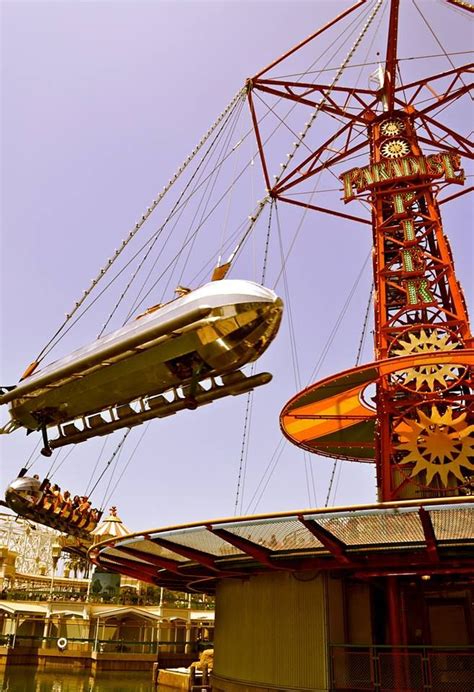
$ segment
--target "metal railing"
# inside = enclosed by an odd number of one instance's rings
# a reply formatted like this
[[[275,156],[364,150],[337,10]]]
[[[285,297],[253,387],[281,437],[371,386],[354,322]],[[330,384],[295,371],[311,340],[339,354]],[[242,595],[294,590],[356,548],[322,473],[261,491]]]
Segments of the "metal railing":
[[[407,646],[402,647],[380,646],[332,645],[330,649],[331,687],[332,692],[345,691],[368,690],[380,692],[455,692],[472,692],[474,688],[474,646],[465,647]]]
[[[10,589],[0,599],[10,601],[35,601],[39,602],[50,601],[102,603],[107,603],[121,605],[160,605],[160,596],[121,594],[116,595],[87,593],[86,589],[79,590],[65,589],[56,589],[52,591],[48,589]],[[186,609],[190,607],[187,599],[165,597],[161,602],[162,606],[168,608],[179,608]],[[191,608],[198,610],[214,610],[214,602],[203,601],[194,597],[191,601]]]
[[[11,648],[32,649],[38,650],[59,648],[58,642],[65,639],[67,651],[107,653],[150,654],[158,655],[160,651],[164,653],[196,653],[196,659],[203,646],[203,642],[199,641],[186,642],[182,641],[176,642],[163,640],[159,641],[147,641],[116,639],[104,639],[69,637],[50,637],[23,635],[0,635],[0,645],[7,646]],[[212,642],[206,642],[206,648],[213,647]]]

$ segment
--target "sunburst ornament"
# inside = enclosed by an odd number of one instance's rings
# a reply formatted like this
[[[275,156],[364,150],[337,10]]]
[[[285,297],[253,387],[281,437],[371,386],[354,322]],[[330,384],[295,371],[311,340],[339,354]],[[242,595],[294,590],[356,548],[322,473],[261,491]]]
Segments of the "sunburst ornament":
[[[398,119],[394,119],[388,120],[382,123],[380,129],[382,135],[387,136],[395,136],[400,134],[405,128],[405,124],[402,120],[397,118]]]
[[[383,143],[380,149],[382,155],[386,158],[399,158],[405,156],[410,153],[410,145],[405,139],[395,138],[387,141]]]
[[[444,390],[453,387],[461,378],[465,371],[464,366],[447,364],[441,365],[434,360],[432,364],[415,367],[397,372],[395,376],[403,387],[417,392],[426,391]],[[440,351],[445,352],[453,350],[460,346],[460,343],[455,335],[444,329],[426,329],[422,328],[417,330],[404,331],[392,344],[389,352],[391,357],[412,355],[418,353],[422,354]]]
[[[463,469],[474,471],[474,425],[469,425],[466,420],[467,412],[455,416],[450,406],[442,414],[436,406],[432,404],[430,415],[425,414],[421,409],[417,411],[418,420],[406,417],[401,420],[395,429],[400,441],[396,446],[397,451],[406,453],[398,463],[402,465],[409,464],[414,464],[410,474],[411,478],[426,472],[426,485],[430,484],[437,474],[443,486],[447,487],[449,474],[453,474],[461,483],[465,482],[466,473]]]

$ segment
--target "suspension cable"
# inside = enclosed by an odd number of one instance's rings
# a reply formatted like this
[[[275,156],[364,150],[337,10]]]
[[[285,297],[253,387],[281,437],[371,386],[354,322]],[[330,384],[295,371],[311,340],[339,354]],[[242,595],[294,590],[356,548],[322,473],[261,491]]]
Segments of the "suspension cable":
[[[145,249],[149,245],[154,242],[156,235],[160,233],[164,225],[164,223],[152,236],[145,241],[142,245],[117,273],[101,291],[84,309],[82,313],[78,316],[75,319],[63,333],[64,337],[78,321],[82,318],[107,290],[121,275]],[[147,297],[158,281],[159,281],[169,268],[172,262],[170,262],[154,284],[143,300]],[[208,178],[205,179],[188,198],[182,204],[186,204],[192,195],[195,194]],[[211,211],[212,213],[225,196],[230,188],[230,186],[215,206]],[[238,177],[242,176],[246,169],[244,167]],[[177,209],[173,215],[179,210]],[[237,181],[233,181],[233,184]]]
[[[102,447],[98,456],[92,472],[90,476],[88,484],[85,491],[85,495],[89,495],[89,489],[92,483],[94,476],[99,464],[105,450],[105,448],[109,440],[109,436],[106,436],[103,443]]]
[[[439,46],[443,52],[444,57],[447,59],[452,68],[456,68],[455,64],[454,64],[449,55],[445,50],[438,37],[432,28],[419,7],[416,0],[412,0],[412,2],[427,27],[432,35],[434,39]],[[459,75],[459,78],[462,84],[466,86],[464,79]],[[474,95],[468,92],[470,96],[471,100],[474,100]]]
[[[337,318],[334,326],[323,349],[323,351],[308,381],[311,382],[316,376],[322,366],[325,359],[340,326],[342,320],[348,309],[357,287],[362,277],[364,270],[371,255],[369,252],[360,271],[357,276],[345,302]],[[257,486],[246,510],[246,514],[251,510],[255,512],[281,457],[284,450],[284,444],[285,440],[281,438],[278,443]]]
[[[248,455],[248,441],[250,433],[250,427],[253,398],[253,391],[249,391],[247,395],[241,450],[238,474],[237,486],[234,510],[234,514],[237,514],[240,493],[242,490],[242,496],[240,500],[240,512],[242,512],[242,508],[244,491],[247,461]],[[270,207],[266,238],[264,251],[261,281],[262,286],[265,282],[271,232],[272,218],[274,207],[276,210],[276,205],[273,200]],[[255,370],[255,362],[251,367],[251,375],[253,375]]]
[[[230,262],[234,260],[239,250],[244,244],[263,209],[263,206],[260,202],[255,212],[249,217],[252,223],[250,228],[248,228],[246,232],[231,255],[229,261]],[[255,157],[258,153],[258,150],[253,154],[249,163],[245,165],[238,175],[234,179],[231,184],[226,190],[212,211],[214,211],[217,206],[228,193],[228,192],[233,190],[234,186],[246,170],[253,162]],[[236,148],[238,146],[253,132],[253,128],[250,128],[244,135],[220,164],[218,164],[212,172],[204,180],[201,185],[206,183],[209,177],[213,175],[216,170],[223,164]],[[282,123],[279,123],[265,139],[264,144],[267,144],[280,127]],[[262,122],[268,115],[271,110],[268,110],[261,118],[259,122]],[[323,56],[321,55],[313,61],[312,65],[308,69],[302,76]],[[298,104],[293,104],[286,114],[289,115],[296,106]],[[155,283],[145,297],[147,297],[156,284],[162,277],[164,272]],[[349,29],[351,25],[342,32],[341,37]],[[165,270],[166,272],[168,270],[170,265],[168,265]],[[356,23],[356,19],[352,24]],[[278,101],[282,101],[281,97]]]
[[[255,512],[266,490],[285,448],[285,443],[286,441],[282,436],[279,441],[255,490],[246,509],[246,514]]]
[[[229,112],[227,117],[222,123],[216,134],[189,180],[181,192],[167,217],[154,236],[153,242],[149,246],[125,287],[117,302],[106,321],[103,325],[98,336],[100,337],[104,332],[137,276],[141,270],[166,226],[176,211],[184,197],[203,167],[230,120],[234,111],[240,103],[237,99]],[[143,286],[134,302],[125,320],[129,318],[130,314],[133,310],[143,288]],[[159,258],[164,249],[164,245],[155,261],[155,263]],[[183,203],[182,208],[183,210],[190,198],[190,196],[187,201]],[[152,267],[145,281],[146,282],[154,267]],[[242,98],[240,99],[241,107],[243,104]]]
[[[279,182],[298,150],[303,143],[309,131],[320,112],[322,107],[326,102],[340,79],[344,71],[371,25],[384,0],[377,0],[375,7],[364,25],[359,35],[343,61],[327,90],[315,108],[298,139],[293,145],[293,149],[287,155],[287,160],[281,166],[281,172],[276,176],[275,185]]]
[[[277,208],[277,222],[283,280],[288,318],[289,327],[290,347],[293,369],[295,383],[297,391],[301,389],[301,378],[296,336],[292,311],[292,304],[290,298],[290,294],[283,247],[283,242],[280,219]],[[306,483],[309,505],[317,504],[317,497],[316,488],[313,470],[308,453],[303,453]]]
[[[162,190],[153,201],[115,252],[100,271],[96,277],[92,280],[90,285],[83,293],[81,297],[74,305],[71,311],[66,314],[66,318],[36,358],[37,363],[53,348],[56,339],[62,331],[65,326],[81,306],[95,287],[104,276],[147,220],[169,190],[182,174],[219,125],[229,112],[245,93],[245,88],[241,88],[211,126],[198,143],[191,153],[184,161]]]
[[[298,135],[298,139],[293,144],[293,149],[287,154],[286,161],[281,164],[281,170],[275,177],[275,186],[280,181],[301,145],[307,145],[304,141],[310,129],[314,123],[321,110],[322,106],[326,103],[333,90],[353,56],[371,25],[384,0],[377,0],[374,8],[364,25],[359,35],[343,61],[330,85],[311,115],[302,132]],[[258,202],[256,210],[250,218],[250,223],[239,243],[227,262],[232,262],[240,251],[243,245],[252,231],[265,206],[270,201],[271,197],[269,194]]]
[[[151,422],[148,422],[145,426],[131,454],[117,480],[105,499],[105,495],[102,503],[102,507],[104,507],[109,503],[110,499],[115,491],[129,465],[136,453],[138,448],[142,441],[144,436],[146,433]],[[110,486],[110,481],[108,486]]]
[[[217,174],[214,174],[213,178],[210,176],[208,182],[202,196],[201,202],[198,206],[192,220],[190,228],[192,228],[197,219],[198,214],[203,204],[198,224],[202,229],[202,223],[212,198],[213,193],[218,180]],[[227,134],[226,138],[222,144],[221,150],[217,158],[216,172],[219,166],[219,162],[227,158],[227,154],[231,149],[231,142],[237,127],[241,114],[243,106],[243,100],[240,109],[236,116],[234,121]],[[182,282],[187,265],[192,254],[197,237],[197,233],[188,249],[186,258],[181,269],[180,275],[178,279],[178,286]],[[234,190],[234,186],[231,186],[229,193],[229,201],[231,200]],[[203,205],[205,195],[207,198]]]
[[[46,477],[51,479],[59,470],[64,464],[65,462],[70,456],[74,450],[76,446],[74,444],[67,452],[64,456],[59,464],[51,471],[51,475]],[[58,460],[59,454],[56,457],[56,461]]]
[[[35,446],[28,459],[24,467],[27,470],[29,470],[39,458],[39,454],[32,462],[32,459],[37,451],[39,447],[42,442],[41,438],[40,438]]]
[[[128,436],[131,431],[131,428],[128,428],[125,432],[121,440],[118,444],[111,456],[107,462],[104,469],[89,492],[89,497],[91,496],[102,478],[122,448]]]
[[[372,283],[370,288],[369,297],[365,314],[362,330],[355,362],[355,368],[359,365],[361,357],[362,351],[366,336],[370,310],[372,299],[374,284]],[[330,496],[333,486],[336,469],[340,460],[336,459],[334,461],[331,475],[327,494],[324,507],[328,507]]]

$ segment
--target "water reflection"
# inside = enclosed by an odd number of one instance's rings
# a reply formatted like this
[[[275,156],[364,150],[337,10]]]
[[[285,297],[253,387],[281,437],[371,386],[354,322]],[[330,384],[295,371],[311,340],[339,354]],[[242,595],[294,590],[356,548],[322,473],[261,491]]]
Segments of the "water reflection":
[[[37,671],[35,667],[14,666],[0,672],[0,691],[6,692],[153,692],[155,689],[151,683],[151,672],[134,672],[112,671],[102,672],[93,677],[88,671]]]

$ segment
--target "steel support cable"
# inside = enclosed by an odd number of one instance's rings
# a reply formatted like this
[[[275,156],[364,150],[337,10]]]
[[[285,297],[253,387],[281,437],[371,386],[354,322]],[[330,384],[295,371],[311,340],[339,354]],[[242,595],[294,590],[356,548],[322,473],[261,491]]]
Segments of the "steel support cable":
[[[366,21],[358,37],[346,56],[331,83],[327,91],[315,108],[298,139],[294,144],[293,149],[287,156],[287,160],[281,165],[282,169],[276,178],[275,185],[279,182],[304,140],[320,112],[322,107],[330,95],[340,79],[347,65],[350,61],[370,27],[384,0],[378,0]]]
[[[244,461],[246,464],[246,454],[248,451],[248,441],[250,433],[250,419],[253,399],[251,390],[247,395],[244,419],[243,431],[238,473],[237,486],[234,508],[234,515],[237,515],[240,498],[240,513],[242,513],[243,494],[244,490],[243,473]],[[254,375],[254,364],[252,364],[250,374]],[[241,489],[242,484],[242,497],[240,497]]]
[[[373,35],[365,55],[366,60],[372,50],[372,49],[383,19],[386,13],[388,5],[385,5],[383,10],[379,18],[377,25],[374,30]],[[367,139],[367,127],[359,127],[354,123],[353,127],[356,132],[356,136],[351,139],[351,143],[354,145],[361,136]],[[363,151],[353,156],[344,158],[344,164],[362,157],[366,158],[366,153]],[[356,90],[363,73],[363,66],[361,66],[360,70],[355,82],[354,87]],[[333,171],[331,165],[327,169],[334,178],[339,182],[339,179]],[[340,122],[342,119],[334,118]],[[353,109],[359,111],[358,107]],[[349,107],[347,107],[348,111]]]
[[[131,431],[131,428],[128,428],[125,432],[120,441],[107,462],[102,472],[89,492],[89,497],[92,495],[100,481],[121,450],[128,436]]]
[[[49,479],[53,473],[54,466],[62,455],[64,448],[60,448],[56,456],[52,458],[52,462],[47,472],[45,477]]]
[[[69,457],[70,457],[76,446],[77,445],[73,445],[67,452],[64,456],[61,461],[54,469],[55,470],[51,470],[51,475],[47,475],[47,478],[52,479],[57,473],[64,464]],[[59,451],[56,457],[56,463],[59,459]]]
[[[232,204],[234,187],[232,187],[229,196],[227,208],[222,226],[218,264],[222,256],[225,242],[226,232],[229,226],[230,212]],[[243,122],[242,123],[240,133],[240,137],[236,144],[235,143],[229,155],[236,151],[235,159],[232,178],[235,179],[237,172],[237,168],[239,164],[240,144],[244,141]],[[248,165],[250,169],[252,193],[253,193],[253,179],[252,174],[253,168],[253,158]],[[254,200],[254,195],[252,194],[250,199]]]
[[[268,112],[272,112],[275,116],[279,118],[280,123],[271,134],[264,142],[265,146],[270,138],[280,127],[281,123],[286,126],[293,136],[297,138],[297,141],[293,143],[294,148],[293,152],[287,155],[287,160],[285,164],[281,164],[282,169],[279,175],[274,176],[276,185],[281,178],[283,174],[300,145],[303,144],[309,152],[312,149],[303,141],[312,123],[310,122],[306,124],[306,129],[298,135],[287,125],[284,119],[279,117],[274,110],[274,109],[267,105],[262,96],[257,93],[260,100],[266,107]],[[364,20],[359,17],[354,18],[354,19],[344,30],[338,37],[342,39],[345,33],[354,27],[358,22],[360,23]],[[308,74],[309,69],[321,58],[317,58],[302,75],[301,78]],[[295,103],[286,113],[285,118],[299,105]],[[324,96],[317,108],[320,109],[326,98]],[[322,69],[314,72],[316,73],[315,80],[322,71]],[[333,57],[340,49],[338,46],[333,52]],[[330,88],[329,94],[331,93],[332,89],[336,82],[334,80]],[[284,98],[280,96],[275,105],[277,105]],[[313,114],[315,120],[317,113]],[[326,63],[332,60],[332,56]],[[337,74],[335,80],[338,80]]]
[[[301,81],[307,75],[314,75],[312,83],[314,84],[316,79],[324,72],[327,71],[327,65],[337,54],[346,40],[345,34],[348,33],[350,37],[357,28],[356,24],[361,24],[363,20],[363,10],[359,16],[356,15],[341,32],[338,37],[340,43],[339,47],[335,42],[332,47],[334,48],[331,56],[327,59],[326,64],[321,68],[314,71],[310,69],[326,54],[327,50],[317,56],[305,71],[294,76],[300,77],[296,81]],[[280,120],[280,125],[284,124],[294,137],[300,136],[288,126],[285,120],[299,104],[295,103],[288,109],[284,117],[280,117],[264,100],[262,96],[257,92],[258,97],[268,110]],[[276,101],[275,106],[285,99],[279,97]],[[310,147],[304,143],[304,146],[310,151]],[[339,67],[330,68],[332,72]],[[280,128],[277,126],[272,135]],[[268,138],[264,143],[265,145],[268,141]],[[278,80],[278,77],[273,78]]]
[[[275,177],[275,186],[283,175],[287,168],[290,162],[294,157],[297,151],[302,144],[306,145],[304,140],[309,130],[314,123],[323,105],[342,75],[344,71],[368,30],[382,4],[383,0],[378,0],[372,12],[366,21],[361,32],[354,43],[340,67],[329,87],[327,94],[321,100],[314,110],[298,140],[294,145],[293,150],[287,156],[287,161],[281,165],[282,169],[278,176]],[[244,241],[252,229],[252,225],[244,236]],[[268,198],[261,202],[262,206],[261,212]],[[280,273],[275,284],[279,281]],[[236,248],[234,255],[238,252]]]
[[[309,380],[313,380],[321,367],[336,335],[343,318],[349,306],[356,289],[361,279],[371,253],[369,252],[359,273],[357,276],[346,301],[332,330],[321,355]],[[246,510],[247,514],[254,502],[254,512],[262,497],[275,470],[283,452],[283,440],[280,440],[249,503]],[[305,209],[298,228],[289,250],[285,258],[280,272],[274,285],[274,288],[281,278],[284,268],[306,216],[308,209]],[[310,465],[312,478],[314,478],[312,464]],[[313,486],[315,499],[317,496],[315,486]],[[255,497],[261,488],[259,498]]]
[[[302,213],[295,233],[285,256],[283,260],[281,268],[273,284],[273,289],[275,290],[282,276],[290,256],[295,246],[297,240],[307,216],[308,212],[310,211],[307,206]],[[312,203],[313,198],[316,193],[317,186],[319,185],[322,174],[322,170],[316,178],[315,189],[311,191],[309,199],[309,204]]]
[[[313,370],[308,381],[308,384],[315,379],[318,374],[327,354],[338,331],[344,317],[349,307],[353,297],[363,275],[371,255],[371,250],[366,257],[360,270],[352,286],[344,304],[334,325],[323,349],[322,353]]]
[[[117,469],[119,461],[123,451],[123,446],[117,449],[117,454],[114,463],[112,467],[111,474],[109,478],[99,510],[102,511],[105,509],[106,497],[113,479],[115,473]]]
[[[230,212],[232,205],[234,186],[230,190],[228,202],[221,233],[221,239],[219,247],[219,254],[217,262],[218,266],[220,264],[224,251],[225,239],[229,225]],[[235,180],[237,173],[237,167],[239,163],[239,157],[240,153],[239,148],[249,132],[253,132],[253,129],[249,130],[244,134],[243,129],[244,123],[242,119],[242,123],[240,133],[240,138],[229,153],[229,155],[237,150],[235,157],[232,179]],[[254,200],[253,187],[253,170],[254,160],[252,156],[249,163],[244,167],[250,169],[251,200]]]
[[[276,209],[277,225],[281,260],[283,268],[283,279],[286,310],[288,315],[290,346],[294,378],[297,391],[301,390],[301,377],[296,338],[292,309],[292,303],[290,299],[290,293],[287,274],[284,259],[283,240],[278,209]],[[313,470],[308,455],[305,451],[303,454],[304,460],[306,482],[309,504],[317,504],[317,496]]]
[[[242,238],[228,260],[229,263],[233,262],[237,257],[253,229],[267,203],[272,198],[267,194],[263,199],[258,201],[255,211],[250,217],[250,223]],[[307,145],[303,141],[317,116],[323,103],[327,98],[325,95],[321,100],[297,141],[294,145],[293,151],[287,154],[287,161],[281,165],[282,168],[279,174],[275,176],[275,184],[278,183],[293,157],[301,144]],[[343,62],[339,70],[329,88],[328,97],[336,84],[345,69],[345,65],[349,62],[363,37],[370,26],[383,0],[377,0],[376,8],[365,24],[359,36]],[[265,145],[273,134],[279,129],[280,123],[264,142]],[[296,106],[296,105],[289,109],[287,116]]]
[[[190,285],[199,284],[203,281],[205,276],[208,276],[212,268],[216,266],[216,258],[214,254],[193,276],[190,280]],[[246,225],[244,220],[227,239],[223,248],[223,254],[229,252],[235,244],[240,236],[243,228]]]
[[[388,3],[387,3],[381,13],[377,24],[374,30],[372,38],[365,54],[365,61],[369,56],[372,51],[376,38],[378,37],[381,24],[384,18],[387,13],[388,7]],[[359,72],[354,85],[356,91],[360,81],[364,70],[365,65],[361,65]],[[368,128],[364,128],[365,131]]]
[[[36,444],[33,450],[27,460],[24,467],[27,470],[31,468],[36,462],[40,457],[39,453],[38,456],[30,463],[30,462],[39,448],[40,444],[42,444],[42,439],[40,438]]]
[[[100,281],[136,234],[147,220],[169,190],[182,174],[222,121],[233,107],[246,92],[245,87],[240,89],[227,106],[221,113],[213,124],[203,136],[191,153],[184,161],[162,190],[152,202],[140,219],[129,233],[111,258],[109,258],[106,264],[92,281],[90,285],[83,293],[81,297],[74,305],[71,311],[66,315],[66,319],[61,325],[49,341],[38,355],[35,361],[40,361],[51,349],[57,336],[61,333],[64,327],[78,310],[95,287]]]
[[[157,235],[160,234],[165,224],[163,224],[152,236],[145,241],[142,245],[126,263],[109,282],[83,310],[83,312],[78,316],[76,318],[63,333],[62,336],[65,336],[75,325],[93,306],[118,279],[126,270],[149,245],[155,241]],[[153,288],[166,272],[169,266],[168,266],[152,288]],[[187,204],[191,196],[196,193],[191,193],[190,197],[183,202],[183,204]],[[244,175],[245,169],[243,169],[240,175]],[[173,216],[180,210],[176,209]],[[149,295],[150,291],[149,292],[146,297]]]
[[[253,391],[249,391],[247,395],[242,442],[241,449],[238,475],[234,514],[237,514],[240,492],[242,493],[240,501],[240,513],[242,513],[242,508],[248,455],[250,430],[253,401]],[[273,201],[270,206],[263,260],[261,279],[261,284],[265,284],[272,223],[273,208],[277,209]],[[250,371],[253,376],[256,364],[253,363]]]
[[[401,71],[400,66],[397,61],[396,70],[396,71],[398,75],[399,83],[402,87],[403,93],[403,98],[407,103],[407,96],[405,86],[404,87]]]
[[[417,4],[416,0],[412,0],[413,4],[420,15],[423,21],[428,28],[434,39],[439,46],[443,52],[443,56],[447,59],[450,65],[454,70],[456,67],[451,59],[449,55],[445,50],[439,39],[428,22],[420,9]],[[460,75],[459,78],[463,86],[467,86]],[[471,100],[474,100],[474,95],[470,93]]]
[[[207,221],[210,216],[215,210],[227,195],[228,193],[232,191],[236,184],[247,170],[252,164],[259,151],[255,151],[251,159],[245,165],[227,188],[204,221]],[[207,263],[195,276],[191,281],[193,282],[197,276],[205,272],[207,267],[215,263],[215,258],[214,255]],[[239,236],[242,227],[247,224],[244,220],[239,226],[232,236],[233,240],[228,243],[229,244],[235,242],[235,238]],[[264,142],[266,145],[280,127],[278,125],[270,134]],[[153,285],[151,290],[155,287],[158,282],[168,270],[170,265],[168,265]],[[249,129],[245,134],[241,141],[238,144],[234,146],[234,149],[253,132],[253,129]],[[231,255],[231,260],[235,258],[237,247]],[[204,179],[204,180],[199,187],[200,187],[207,182],[209,176]],[[264,114],[259,122],[263,121],[269,113]],[[218,167],[217,167],[208,175],[212,175]],[[148,292],[143,300],[149,295],[151,291]],[[221,163],[224,164],[228,157]],[[239,248],[241,243],[238,243]],[[231,152],[229,156],[233,153]]]
[[[166,226],[169,222],[177,208],[198,174],[210,155],[212,151],[228,124],[233,115],[235,110],[238,110],[239,100],[237,100],[222,123],[215,136],[210,143],[201,160],[179,196],[168,216],[155,234],[153,242],[151,243],[131,277],[108,318],[102,327],[99,336],[101,336],[111,320],[113,316],[125,297],[132,284],[141,270]],[[242,109],[243,101],[241,98],[240,103],[240,110]],[[185,202],[182,207],[183,211],[188,202]],[[164,246],[158,256],[159,258],[164,250]],[[129,311],[129,315],[125,318],[125,322],[130,315]],[[171,232],[167,239],[169,240],[171,236]],[[134,309],[132,305],[131,311]]]
[[[50,467],[46,473],[45,477],[51,480],[63,465],[68,458],[75,449],[75,445],[69,449],[62,459],[62,453],[64,450],[64,448],[61,448],[53,460]],[[59,460],[61,462],[58,464]]]
[[[98,456],[95,464],[89,479],[89,481],[84,494],[88,495],[90,487],[92,483],[97,469],[99,465],[101,459],[105,450],[105,448],[109,440],[109,436],[106,436],[102,445],[102,447]]]
[[[474,53],[473,49],[466,51],[458,51],[445,53],[417,56],[402,58],[398,58],[398,62],[403,62],[416,60],[429,59],[440,57],[460,55],[468,55]],[[340,66],[331,66],[333,67],[322,68],[317,71],[311,71],[307,70],[303,73],[296,73],[281,75],[275,75],[272,79],[279,80],[285,80],[294,77],[298,77],[310,74],[320,74],[324,72],[332,72]],[[367,67],[374,65],[380,65],[380,60],[376,61],[371,61],[363,63],[359,63],[348,65],[346,69],[353,69]],[[463,14],[464,18],[466,16],[464,12]]]
[[[129,312],[126,319],[128,319],[132,313],[144,300],[141,296],[155,268],[165,249],[165,246],[173,235],[174,231],[180,220],[191,198],[200,190],[203,185],[206,189],[213,175],[216,175],[220,168],[223,164],[225,159],[217,163],[206,177],[201,181],[201,176],[203,175],[210,160],[209,158],[196,180],[196,185],[189,195],[179,206],[175,205],[177,210],[170,214],[170,218],[176,214],[176,218],[169,232],[168,238],[155,259]],[[160,303],[164,298],[172,275],[171,271],[170,277],[162,292]],[[174,257],[173,261],[175,264],[183,253],[183,248]],[[192,227],[196,217],[196,213],[190,226]],[[236,115],[237,120],[240,116],[241,110]],[[222,127],[219,136],[224,131]],[[189,230],[185,240],[189,237]],[[229,120],[226,124],[230,121],[231,114],[229,114]],[[153,287],[157,286],[155,281]],[[147,296],[151,293],[148,290]],[[217,136],[215,142],[217,145]]]
[[[258,218],[254,215],[250,217],[252,223],[245,233],[243,238],[231,255],[229,262],[233,261],[237,255],[238,250],[243,246]],[[219,203],[228,192],[233,190],[234,187],[243,174],[252,163],[258,152],[257,150],[252,157],[249,163],[246,164],[237,177],[232,182],[219,201]],[[279,129],[281,124],[278,124],[263,142],[265,146]],[[232,151],[246,139],[248,135],[252,133],[254,129],[250,129],[239,142],[235,146]],[[259,124],[268,116],[269,110],[259,119]],[[287,112],[287,116],[293,111],[297,104],[294,104]],[[257,212],[261,213],[264,205],[260,207],[261,202],[256,209]],[[358,20],[356,18],[353,23],[342,32],[341,36]],[[222,163],[224,163],[228,157],[226,157]],[[207,181],[207,177],[203,182],[203,184]],[[156,281],[152,288],[156,287]],[[213,170],[210,175],[214,174]],[[163,274],[161,274],[160,279],[162,278]],[[281,97],[278,101],[282,101]],[[215,205],[214,209],[219,205]],[[232,153],[230,151],[229,157]],[[168,266],[165,271],[170,267]],[[150,291],[146,294],[149,295]],[[316,62],[317,58],[313,63]]]
[[[281,438],[278,443],[267,466],[247,507],[246,512],[247,514],[251,508],[254,513],[258,505],[278,464],[284,449],[285,440]],[[359,273],[356,278],[347,298],[342,308],[321,355],[311,376],[308,383],[312,381],[320,369],[336,335],[342,320],[349,306],[356,289],[360,281],[371,254],[369,253]],[[256,496],[260,492],[259,497]]]
[[[229,185],[219,198],[205,218],[188,240],[184,245],[181,251],[191,242],[194,236],[211,216],[225,198],[235,181],[230,185]],[[174,261],[173,258],[168,264],[151,287],[143,299],[143,300],[149,295],[156,285],[166,273]],[[260,215],[265,205],[264,204],[262,199],[258,204],[254,215],[250,218],[255,221]],[[241,249],[242,243],[241,241],[232,254],[232,259],[234,258],[237,251]],[[247,238],[254,225],[253,222],[251,226],[244,235],[245,239]],[[245,172],[245,168],[239,175],[239,178]]]
[[[371,304],[373,296],[374,284],[372,283],[370,288],[369,297],[364,317],[362,330],[355,362],[355,368],[359,365],[366,336]],[[340,460],[336,459],[334,461],[331,475],[327,494],[324,507],[328,507],[330,496],[333,486],[336,469]],[[336,487],[333,500],[334,500],[337,492],[338,480]]]
[[[285,447],[286,440],[282,437],[281,437],[258,483],[244,513],[255,512],[263,496],[274,473],[280,460]]]
[[[286,440],[282,437],[281,437],[259,482],[246,508],[245,514],[254,513],[256,510],[267,488],[270,480],[277,466],[285,447]]]
[[[289,330],[290,344],[290,348],[295,384],[298,389],[301,388],[301,380],[299,364],[297,352],[294,324],[287,276],[283,246],[280,220],[278,212],[276,208],[276,214],[278,233],[279,245],[282,268],[283,283],[285,298],[285,308],[288,315]]]
[[[199,224],[202,229],[202,222],[212,198],[213,193],[218,180],[217,167],[216,172],[209,179],[197,209],[190,228],[192,228],[202,204],[204,205],[201,214]],[[231,144],[231,140],[234,136],[237,125],[242,112],[243,101],[241,107],[227,133],[226,137],[222,143],[220,154],[217,157],[217,166],[219,166],[219,162],[227,158],[228,150],[232,151]],[[196,233],[188,250],[178,281],[178,286],[183,278],[189,259],[191,255],[197,238]],[[235,186],[231,186],[229,193],[228,198],[231,199]],[[207,197],[206,201],[203,200]]]
[[[141,219],[135,226],[134,230],[130,232],[128,238],[123,241],[122,244],[91,284],[69,314],[65,321],[40,353],[36,360],[38,361],[52,349],[56,343],[55,339],[63,330],[66,325],[111,266],[137,232],[149,217],[171,186],[180,176],[190,162],[198,152],[221,121],[229,111],[245,93],[245,87],[238,92],[234,98],[201,140],[191,154],[185,161],[157,198],[148,209]],[[237,246],[229,261],[233,260],[253,228],[269,198],[268,197],[258,203],[256,212],[251,218],[251,225],[245,234],[240,245]],[[370,24],[370,20],[352,50],[345,62],[347,62],[360,41],[363,35]],[[284,168],[279,176],[283,174]],[[382,1],[383,0],[378,0],[378,4]],[[86,312],[84,311],[81,316]]]
[[[123,468],[121,473],[106,499],[103,500],[102,507],[106,506],[109,502],[113,494],[118,486],[126,471],[128,467],[135,455],[142,440],[148,429],[150,422],[148,422],[145,426],[129,458]]]

